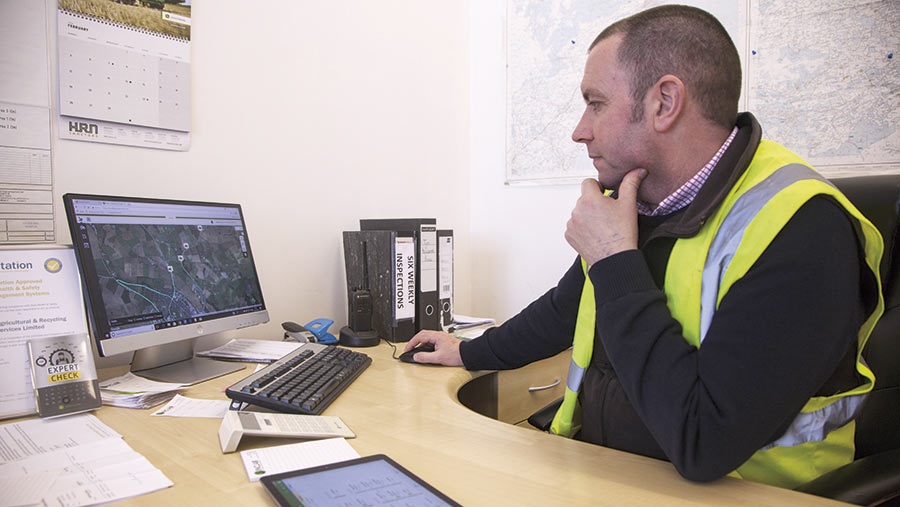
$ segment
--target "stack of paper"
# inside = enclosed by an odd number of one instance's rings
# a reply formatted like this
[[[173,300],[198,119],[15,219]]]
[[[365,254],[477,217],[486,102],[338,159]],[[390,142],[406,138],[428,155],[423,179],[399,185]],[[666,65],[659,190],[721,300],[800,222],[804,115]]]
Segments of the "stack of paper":
[[[480,337],[489,327],[478,327],[476,328],[468,328],[456,331],[451,334],[461,340],[465,341],[469,341]]]
[[[449,332],[453,332],[483,326],[489,326],[495,324],[495,320],[491,318],[473,317],[457,314],[453,314],[453,319],[452,324],[449,329]]]
[[[140,377],[129,372],[122,376],[100,382],[102,403],[107,405],[142,409],[149,408],[171,400],[184,385],[183,384],[158,382]]]
[[[91,414],[84,414],[55,419],[32,419],[0,426],[0,448],[9,451],[0,455],[0,503],[1,507],[40,504],[73,507],[112,502],[170,487],[173,483],[144,457],[129,447],[119,434]]]
[[[467,341],[479,337],[487,329],[495,324],[495,320],[491,318],[473,317],[457,314],[453,314],[452,324],[445,330],[461,340]]]
[[[233,339],[227,343],[215,349],[196,353],[197,356],[234,360],[238,361],[268,363],[279,359],[303,345],[303,343],[290,341],[257,340],[245,339]]]

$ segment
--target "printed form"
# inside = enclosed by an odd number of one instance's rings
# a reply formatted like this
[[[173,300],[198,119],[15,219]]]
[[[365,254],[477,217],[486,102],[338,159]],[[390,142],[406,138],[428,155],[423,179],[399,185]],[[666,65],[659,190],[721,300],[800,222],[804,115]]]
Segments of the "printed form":
[[[5,507],[40,504],[73,507],[116,501],[170,487],[173,483],[144,457],[130,448],[120,435],[93,415],[83,414],[55,419],[33,419],[0,425],[0,491],[5,492],[0,499],[0,507]]]
[[[0,47],[5,48],[0,54],[0,87],[0,244],[55,242],[50,149],[51,145],[47,16],[45,3],[26,0],[6,0],[0,22]]]

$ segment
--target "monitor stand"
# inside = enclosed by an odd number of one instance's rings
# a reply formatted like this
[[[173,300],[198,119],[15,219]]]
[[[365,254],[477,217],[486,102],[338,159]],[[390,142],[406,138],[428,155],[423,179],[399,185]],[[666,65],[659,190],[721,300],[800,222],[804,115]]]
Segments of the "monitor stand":
[[[231,373],[245,368],[243,364],[225,362],[193,356],[194,338],[169,344],[154,346],[135,351],[131,366],[132,373],[153,380],[190,385]]]

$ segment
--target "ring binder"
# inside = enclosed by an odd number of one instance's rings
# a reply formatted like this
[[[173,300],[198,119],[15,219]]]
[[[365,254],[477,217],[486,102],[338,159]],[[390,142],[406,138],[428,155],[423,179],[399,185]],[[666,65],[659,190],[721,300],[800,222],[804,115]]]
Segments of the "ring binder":
[[[453,235],[453,230],[447,229],[437,230],[438,244],[438,290],[440,314],[440,327],[447,332],[453,323]]]
[[[417,251],[416,250],[415,330],[441,330],[440,321],[441,316],[438,298],[438,272],[437,227],[435,218],[403,218],[399,219],[360,219],[360,231],[411,231],[415,240]]]
[[[341,332],[341,344],[346,340],[353,342],[366,330],[352,326],[369,327],[359,323],[363,313],[369,312],[372,327],[376,336],[374,346],[378,341],[378,337],[394,342],[408,341],[415,333],[416,281],[415,263],[416,253],[414,238],[412,232],[396,231],[343,231],[343,237],[349,308],[353,334]]]

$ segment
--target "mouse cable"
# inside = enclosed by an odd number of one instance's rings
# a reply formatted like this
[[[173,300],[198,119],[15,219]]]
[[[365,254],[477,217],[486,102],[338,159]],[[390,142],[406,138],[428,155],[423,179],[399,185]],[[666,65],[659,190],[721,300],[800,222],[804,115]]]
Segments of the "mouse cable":
[[[392,358],[395,359],[399,360],[399,356],[397,354],[397,347],[391,342],[385,338],[381,339],[390,346],[393,350],[392,354]]]

